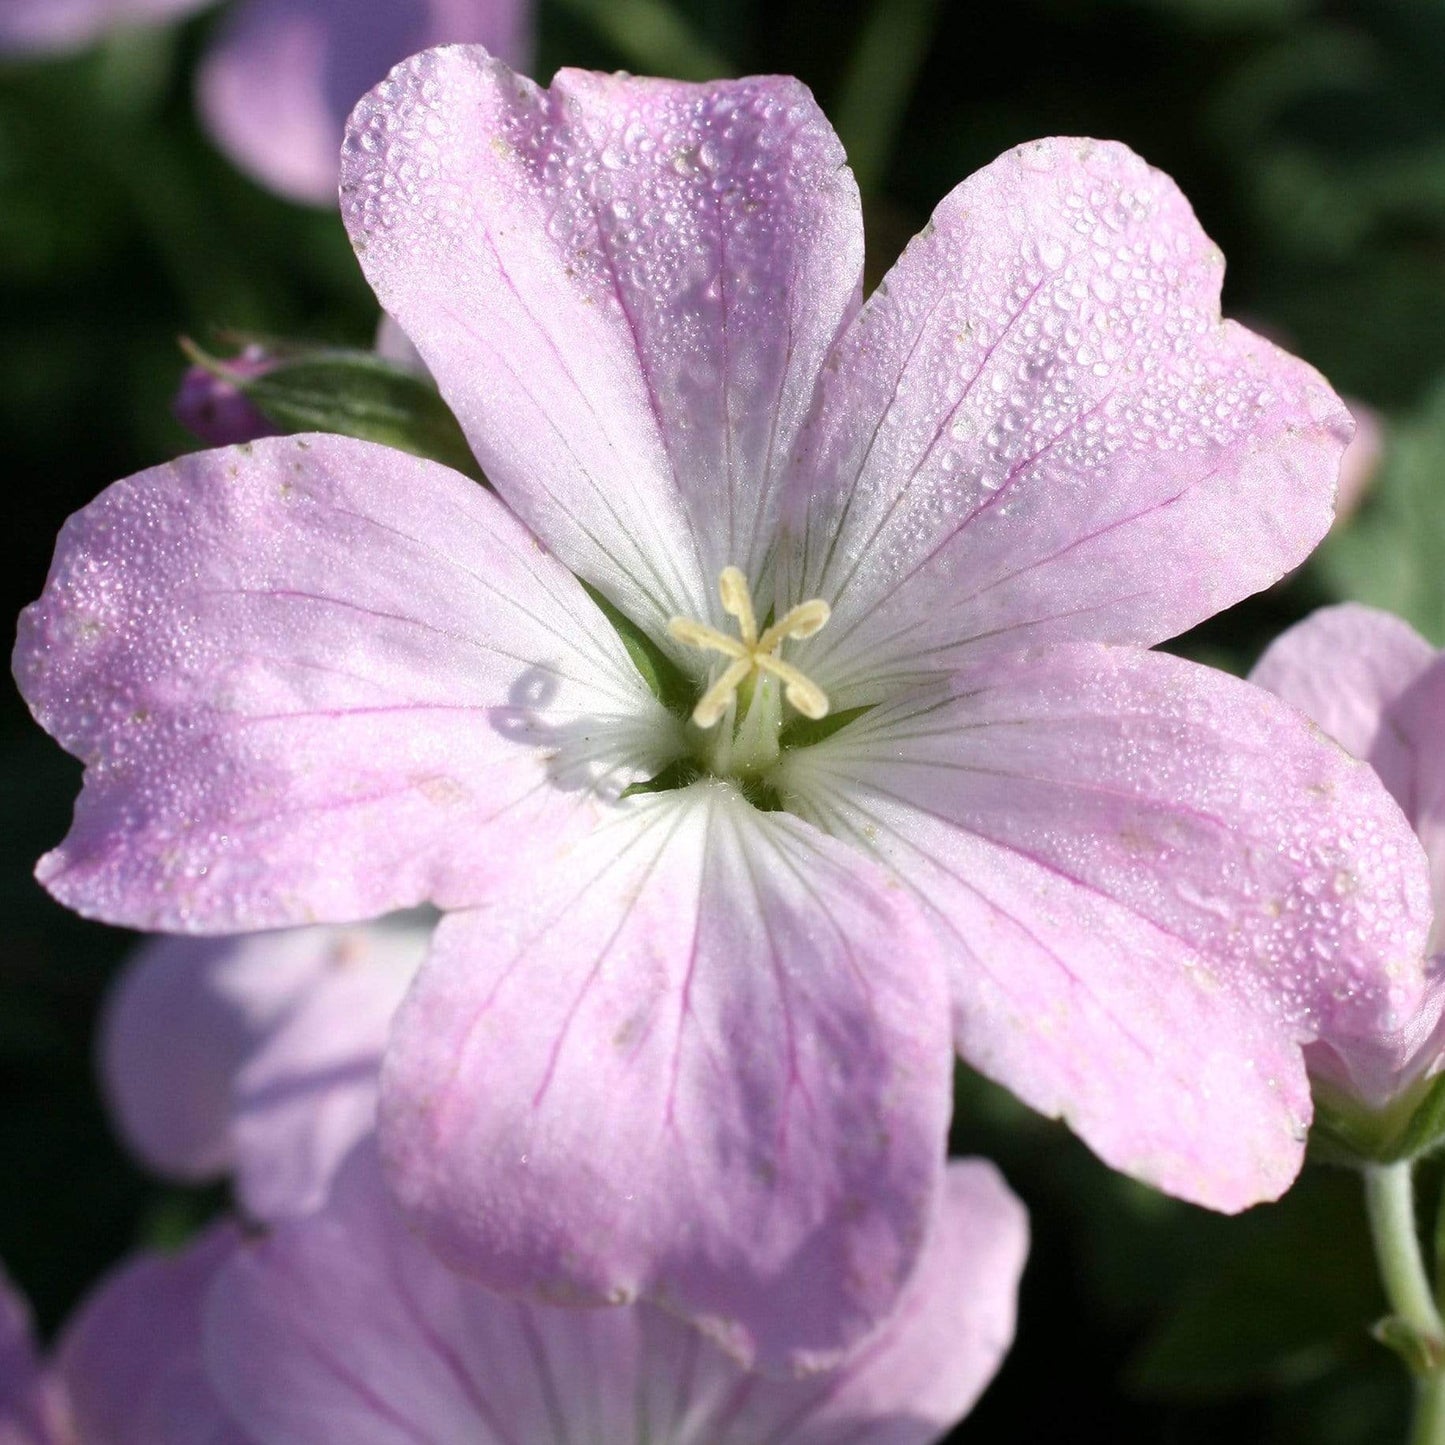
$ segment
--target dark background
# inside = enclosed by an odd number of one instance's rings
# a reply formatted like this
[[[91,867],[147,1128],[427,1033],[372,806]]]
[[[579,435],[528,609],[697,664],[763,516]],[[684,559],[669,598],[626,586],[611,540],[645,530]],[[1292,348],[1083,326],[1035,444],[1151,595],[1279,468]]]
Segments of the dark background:
[[[1180,641],[1190,655],[1242,672],[1276,631],[1320,602],[1351,596],[1393,607],[1445,644],[1445,3],[1279,0],[692,0],[542,0],[539,78],[563,62],[682,75],[784,70],[804,77],[842,132],[867,194],[873,280],[951,185],[1013,143],[1055,132],[1122,138],[1177,178],[1229,260],[1225,310],[1273,333],[1323,369],[1341,392],[1385,413],[1387,452],[1364,509],[1294,579]],[[194,446],[168,414],[184,333],[210,343],[228,329],[367,345],[376,314],[334,214],[285,205],[238,176],[205,140],[190,109],[190,72],[215,13],[178,29],[133,35],[83,55],[39,63],[0,63],[0,442],[7,502],[4,610],[11,615],[40,590],[58,524],[111,480]],[[961,1076],[955,1145],[996,1157],[1032,1210],[1035,1234],[1015,1353],[958,1438],[984,1441],[1373,1442],[1404,1438],[1404,1371],[1366,1332],[1383,1307],[1369,1261],[1355,1179],[1312,1168],[1283,1203],[1231,1220],[1194,1211],[1109,1173],[1061,1128],[1031,1116],[989,1085]],[[0,1255],[51,1330],[99,1271],[135,1244],[174,1241],[224,1200],[145,1179],[111,1141],[94,1088],[90,1048],[98,999],[129,938],[65,915],[30,880],[33,859],[63,833],[79,770],[40,733],[11,691],[0,704],[0,917]]]

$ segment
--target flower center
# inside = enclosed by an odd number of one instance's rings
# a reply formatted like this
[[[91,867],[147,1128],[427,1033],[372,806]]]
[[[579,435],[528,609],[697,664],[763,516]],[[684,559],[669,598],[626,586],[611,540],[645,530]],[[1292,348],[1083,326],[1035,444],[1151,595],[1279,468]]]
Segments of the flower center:
[[[734,702],[740,689],[752,679],[770,676],[782,684],[787,702],[806,717],[817,721],[827,715],[830,703],[825,692],[797,668],[777,656],[785,639],[801,640],[815,635],[829,620],[830,606],[820,598],[799,603],[759,634],[748,581],[739,567],[727,566],[720,575],[719,591],[723,609],[737,620],[739,636],[735,638],[707,624],[685,617],[673,617],[667,626],[672,637],[688,646],[719,654],[728,659],[726,667],[698,701],[691,716],[695,726],[705,730],[717,726]]]

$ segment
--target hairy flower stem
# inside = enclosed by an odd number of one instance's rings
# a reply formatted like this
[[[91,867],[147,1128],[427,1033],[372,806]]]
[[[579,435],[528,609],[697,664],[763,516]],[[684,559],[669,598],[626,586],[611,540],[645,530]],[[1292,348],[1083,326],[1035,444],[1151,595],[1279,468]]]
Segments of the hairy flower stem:
[[[1380,1275],[1393,1316],[1392,1324],[1402,1327],[1411,1341],[1408,1355],[1416,1374],[1416,1397],[1409,1445],[1445,1445],[1445,1328],[1422,1253],[1416,1219],[1412,1163],[1402,1162],[1367,1167],[1364,1174],[1367,1211]]]

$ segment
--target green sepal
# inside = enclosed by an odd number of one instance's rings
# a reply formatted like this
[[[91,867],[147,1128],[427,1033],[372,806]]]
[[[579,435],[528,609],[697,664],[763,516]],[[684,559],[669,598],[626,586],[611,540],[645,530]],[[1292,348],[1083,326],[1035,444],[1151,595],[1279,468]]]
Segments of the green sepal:
[[[1316,1162],[1355,1168],[1415,1159],[1445,1146],[1445,1072],[1422,1082],[1383,1110],[1369,1110],[1349,1099],[1336,1098],[1324,1090],[1319,1091],[1309,1142],[1310,1158]]]
[[[668,710],[680,717],[687,717],[696,700],[697,689],[648,633],[624,614],[599,591],[585,581],[580,584],[618,634],[630,658],[652,693]],[[648,791],[647,785],[633,785]]]
[[[1445,1355],[1441,1342],[1423,1333],[1408,1321],[1400,1316],[1388,1316],[1376,1323],[1371,1330],[1373,1337],[1396,1353],[1413,1373],[1420,1376],[1428,1375],[1438,1371],[1445,1362]]]
[[[833,735],[872,709],[875,704],[866,704],[861,706],[830,712],[820,720],[799,716],[790,719],[783,727],[779,735],[779,745],[783,748],[794,748],[814,745]]]
[[[262,375],[247,375],[183,339],[182,347],[194,362],[238,389],[267,419],[286,432],[313,431],[340,434],[386,445],[444,464],[476,480],[485,480],[456,419],[431,381],[372,353],[338,349],[306,350],[281,355]]]
[[[625,798],[637,795],[674,790],[686,787],[702,777],[702,770],[692,759],[682,758],[676,760],[650,779],[629,785],[619,796]]]

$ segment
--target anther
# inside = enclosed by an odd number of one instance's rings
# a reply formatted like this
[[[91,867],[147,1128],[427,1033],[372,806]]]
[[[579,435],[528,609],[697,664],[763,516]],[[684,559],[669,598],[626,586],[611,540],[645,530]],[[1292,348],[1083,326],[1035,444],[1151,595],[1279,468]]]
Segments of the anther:
[[[769,674],[783,684],[785,698],[796,710],[812,720],[822,719],[830,709],[827,694],[795,666],[781,660],[777,655],[785,639],[801,640],[815,635],[829,620],[830,608],[824,600],[814,598],[793,607],[759,636],[756,615],[747,579],[740,569],[729,565],[719,576],[719,594],[724,611],[737,620],[740,637],[733,637],[705,623],[679,616],[668,623],[670,635],[684,644],[702,650],[715,652],[729,659],[729,663],[700,699],[691,715],[698,728],[709,729],[721,720],[742,684],[756,672]]]

